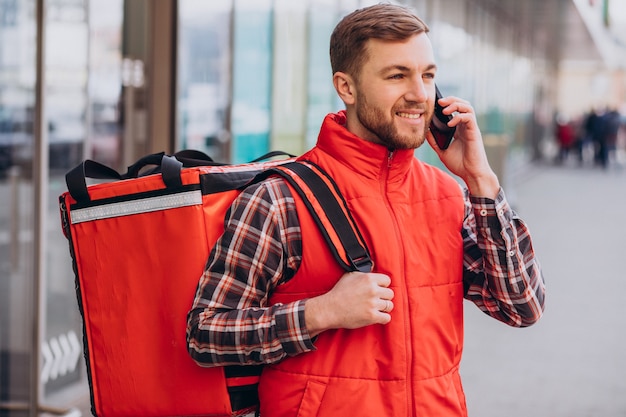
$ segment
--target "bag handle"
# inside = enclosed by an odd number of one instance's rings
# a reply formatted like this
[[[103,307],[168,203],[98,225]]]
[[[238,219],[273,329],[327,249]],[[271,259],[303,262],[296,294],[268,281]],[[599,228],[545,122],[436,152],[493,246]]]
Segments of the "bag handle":
[[[73,199],[79,203],[83,203],[91,201],[88,191],[87,182],[87,178],[96,179],[119,180],[133,178],[137,178],[141,169],[146,166],[151,165],[158,165],[159,167],[157,172],[161,173],[164,184],[169,188],[182,186],[181,173],[182,163],[172,156],[165,155],[164,153],[157,153],[144,156],[134,164],[130,166],[125,174],[120,174],[113,169],[98,162],[91,160],[85,160],[67,173],[65,177],[68,190]]]
[[[118,172],[107,166],[92,160],[85,160],[65,174],[66,184],[71,196],[78,202],[83,202],[90,201],[90,197],[87,190],[86,178],[117,180],[121,180],[122,176]]]
[[[181,171],[183,167],[208,166],[226,166],[231,164],[215,162],[212,158],[203,152],[190,149],[178,151],[172,155],[167,155],[163,152],[145,155],[128,167],[126,173],[121,174],[111,168],[92,160],[85,160],[66,174],[66,184],[69,192],[73,199],[79,203],[91,202],[86,183],[86,178],[116,180],[138,178],[142,169],[153,164],[156,167],[140,175],[147,175],[161,173],[163,181],[167,188],[182,187]],[[258,162],[278,156],[296,157],[283,151],[272,151],[255,159],[251,163]]]
[[[160,166],[163,158],[166,154],[163,152],[145,155],[136,161],[136,162],[131,165],[127,167],[127,172],[121,176],[125,179],[134,178],[138,178],[141,170],[147,166]]]

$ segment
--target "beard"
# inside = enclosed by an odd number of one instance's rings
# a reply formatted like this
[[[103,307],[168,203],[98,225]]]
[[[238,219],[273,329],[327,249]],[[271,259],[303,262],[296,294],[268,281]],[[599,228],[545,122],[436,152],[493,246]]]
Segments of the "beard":
[[[374,135],[390,150],[403,149],[417,149],[424,143],[426,134],[433,114],[433,110],[427,111],[422,116],[425,120],[424,129],[412,128],[410,133],[406,134],[401,134],[393,123],[380,108],[374,106],[370,106],[366,97],[362,95],[356,106],[356,110],[357,116],[361,125]],[[395,110],[391,112],[395,115]]]

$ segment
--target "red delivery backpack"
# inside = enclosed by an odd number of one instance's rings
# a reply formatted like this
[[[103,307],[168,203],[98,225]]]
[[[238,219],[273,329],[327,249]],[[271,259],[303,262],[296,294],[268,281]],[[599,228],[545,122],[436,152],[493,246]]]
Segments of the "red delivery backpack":
[[[258,404],[257,385],[262,366],[200,367],[188,354],[186,340],[186,319],[211,249],[222,232],[226,210],[245,186],[275,175],[285,178],[305,201],[337,260],[345,270],[370,270],[371,262],[367,249],[333,181],[315,164],[290,158],[233,165],[215,163],[203,154],[195,151],[182,151],[174,155],[152,154],[140,159],[123,174],[92,160],[85,160],[66,175],[67,191],[59,197],[62,226],[68,240],[75,274],[78,304],[83,320],[83,342],[90,389],[92,413],[96,416],[109,417],[238,416],[256,411]],[[88,185],[93,179],[106,180]]]

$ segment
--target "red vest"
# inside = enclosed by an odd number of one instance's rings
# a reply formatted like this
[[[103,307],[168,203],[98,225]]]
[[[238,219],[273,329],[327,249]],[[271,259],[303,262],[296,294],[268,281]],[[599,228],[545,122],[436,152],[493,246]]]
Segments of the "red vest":
[[[391,322],[386,325],[373,325],[353,330],[340,329],[323,332],[315,342],[317,350],[288,358],[264,369],[259,389],[262,417],[294,416],[305,417],[347,416],[364,417],[404,417],[467,416],[465,400],[458,371],[463,345],[462,225],[464,206],[461,188],[451,176],[416,159],[412,150],[400,150],[390,153],[385,147],[365,141],[351,134],[343,127],[346,115],[342,113],[329,115],[324,121],[316,147],[301,157],[318,164],[335,179],[371,252],[375,271],[390,275],[395,296]],[[291,280],[279,286],[271,298],[271,303],[286,302],[315,296],[330,290],[343,273],[332,256],[302,202],[298,200],[297,207],[303,235],[303,256],[299,270]]]

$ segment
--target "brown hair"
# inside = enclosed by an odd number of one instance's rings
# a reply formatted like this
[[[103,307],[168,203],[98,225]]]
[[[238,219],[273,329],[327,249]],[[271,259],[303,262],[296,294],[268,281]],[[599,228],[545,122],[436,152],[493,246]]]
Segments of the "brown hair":
[[[412,36],[430,31],[428,26],[408,8],[391,4],[379,4],[356,10],[343,18],[336,26],[331,36],[330,43],[330,54],[331,66],[333,73],[340,71],[357,78],[361,67],[368,59],[366,44],[369,39],[377,39],[389,41],[400,41],[405,40]]]

